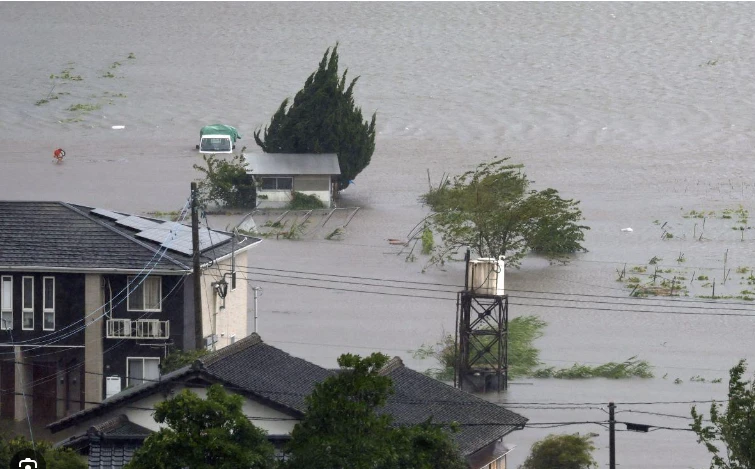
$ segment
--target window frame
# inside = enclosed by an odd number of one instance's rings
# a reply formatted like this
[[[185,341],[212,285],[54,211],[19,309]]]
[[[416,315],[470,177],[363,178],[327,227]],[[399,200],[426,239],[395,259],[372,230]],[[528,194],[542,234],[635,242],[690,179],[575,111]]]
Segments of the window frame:
[[[35,284],[33,276],[22,276],[22,281],[21,288],[22,286],[21,305],[21,320],[22,330],[34,330],[34,284]],[[31,305],[27,306],[26,302],[27,286],[27,281],[31,280]],[[27,327],[26,322],[29,314],[31,317],[31,326]]]
[[[162,276],[148,276],[144,279],[135,287],[133,287],[134,281],[139,276],[127,276],[127,284],[129,291],[127,298],[127,311],[132,312],[162,312]],[[158,282],[159,287],[158,290],[158,307],[155,309],[146,308],[147,302],[145,297],[147,292],[144,288],[144,284],[151,279]],[[138,309],[132,308],[131,302],[131,298],[134,293],[136,293],[136,288],[141,288],[142,294],[142,308]]]
[[[260,177],[260,191],[292,191],[294,186],[293,185],[293,176],[280,176],[282,177],[274,176],[270,176],[266,177]],[[278,181],[282,179],[290,180],[290,187],[286,188],[279,188]],[[272,179],[275,180],[275,188],[264,188],[264,180],[268,180]]]
[[[138,356],[134,357],[127,357],[126,370],[126,388],[133,386],[130,381],[132,379],[130,376],[130,370],[131,364],[129,363],[133,360],[141,360],[142,364],[142,377],[138,379],[142,382],[139,384],[143,384],[146,382],[152,382],[151,378],[149,381],[145,380],[144,373],[145,367],[144,365],[146,360],[157,360],[158,364],[158,380],[160,373],[160,365],[161,361],[160,357],[141,357]]]
[[[14,325],[13,322],[13,276],[9,275],[0,276],[0,330],[12,330]],[[3,307],[5,296],[8,295],[10,299],[10,309]],[[9,292],[4,288],[6,280],[10,280]],[[10,321],[8,321],[3,317],[8,314],[10,315]]]
[[[50,331],[55,330],[55,282],[55,276],[42,276],[42,290],[43,292],[42,297],[43,321],[42,325],[44,331]],[[50,280],[52,285],[52,290],[51,294],[52,302],[52,306],[50,307],[46,304],[47,294],[47,281]],[[48,329],[46,319],[47,315],[51,315],[52,319],[52,327]]]

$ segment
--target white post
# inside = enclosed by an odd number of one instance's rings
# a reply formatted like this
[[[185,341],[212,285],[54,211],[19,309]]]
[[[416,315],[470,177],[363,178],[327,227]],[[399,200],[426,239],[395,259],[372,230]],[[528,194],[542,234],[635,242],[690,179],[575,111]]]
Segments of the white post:
[[[258,320],[258,305],[257,301],[258,297],[258,291],[261,289],[257,287],[253,287],[254,293],[254,332],[258,334],[257,318]]]
[[[252,287],[253,292],[254,296],[254,304],[253,317],[248,319],[247,325],[248,335],[251,335],[251,333],[258,333],[257,319],[258,321],[258,303],[257,301],[259,296],[262,296],[257,294],[263,289],[259,287]]]

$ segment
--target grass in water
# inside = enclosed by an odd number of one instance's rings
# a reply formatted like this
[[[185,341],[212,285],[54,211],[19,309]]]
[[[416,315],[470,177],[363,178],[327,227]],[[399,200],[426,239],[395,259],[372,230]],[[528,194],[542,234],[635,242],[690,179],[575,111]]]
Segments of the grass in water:
[[[76,112],[80,111],[85,112],[89,112],[97,110],[101,108],[101,104],[83,104],[79,103],[74,105],[69,106],[66,110],[72,112]]]
[[[567,379],[607,378],[618,379],[637,377],[644,378],[653,378],[652,367],[646,360],[639,360],[634,356],[621,363],[611,362],[596,366],[583,365],[576,363],[571,367],[560,369],[553,367],[541,368],[542,364],[539,358],[540,351],[533,344],[535,340],[543,336],[543,330],[547,323],[536,316],[520,316],[509,321],[508,342],[508,354],[509,378],[513,379],[527,377]],[[410,351],[415,359],[435,358],[441,367],[425,370],[426,374],[440,380],[449,381],[453,379],[455,362],[454,343],[454,335],[445,333],[437,343],[430,345],[421,345],[419,349]],[[491,363],[495,360],[491,358],[487,361]],[[483,337],[482,341],[491,340]]]

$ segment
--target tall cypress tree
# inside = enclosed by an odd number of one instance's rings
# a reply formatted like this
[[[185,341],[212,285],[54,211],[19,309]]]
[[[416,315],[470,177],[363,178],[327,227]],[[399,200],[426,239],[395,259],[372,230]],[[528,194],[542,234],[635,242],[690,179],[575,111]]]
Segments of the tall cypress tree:
[[[376,112],[370,122],[363,120],[361,109],[354,104],[353,89],[359,77],[354,78],[347,86],[346,79],[347,69],[339,78],[338,69],[337,43],[333,50],[327,49],[316,72],[309,76],[302,90],[297,93],[291,106],[287,97],[273,116],[269,125],[264,130],[264,142],[260,136],[261,130],[254,132],[255,142],[267,153],[337,153],[341,172],[339,185],[342,190],[369,164],[375,148],[375,128]]]

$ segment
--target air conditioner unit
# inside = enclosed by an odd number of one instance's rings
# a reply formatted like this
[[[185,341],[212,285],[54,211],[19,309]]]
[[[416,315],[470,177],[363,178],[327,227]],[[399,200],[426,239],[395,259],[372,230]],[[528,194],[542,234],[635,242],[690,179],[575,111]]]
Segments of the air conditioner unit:
[[[122,336],[125,337],[131,337],[132,333],[132,325],[130,320],[121,320]]]
[[[120,393],[121,389],[121,378],[118,376],[110,376],[106,378],[106,398],[109,398],[114,395]]]
[[[159,321],[154,320],[156,321],[149,321],[148,326],[148,336],[151,337],[159,337],[160,335],[160,325]]]

